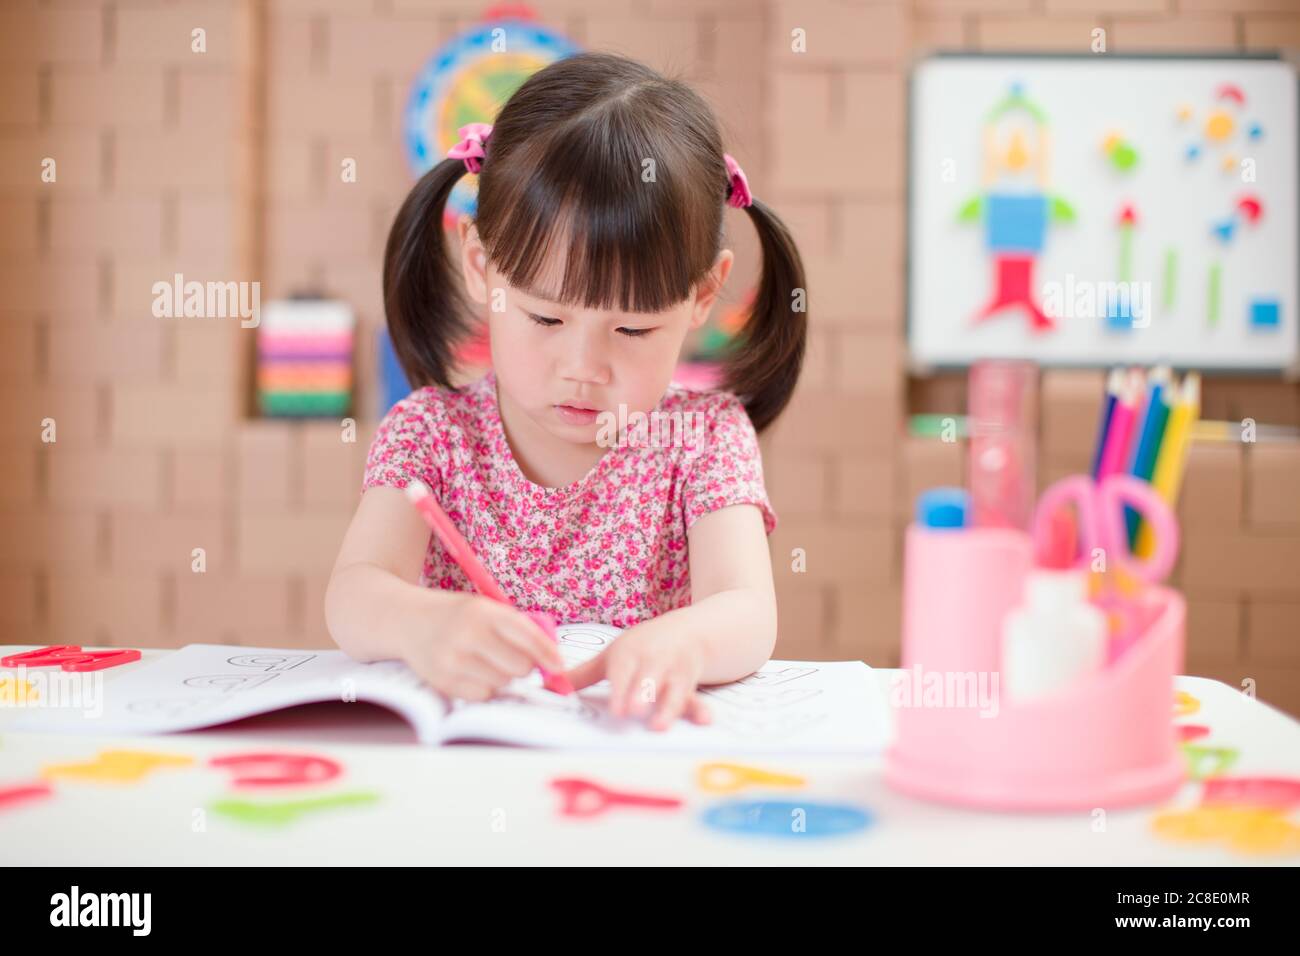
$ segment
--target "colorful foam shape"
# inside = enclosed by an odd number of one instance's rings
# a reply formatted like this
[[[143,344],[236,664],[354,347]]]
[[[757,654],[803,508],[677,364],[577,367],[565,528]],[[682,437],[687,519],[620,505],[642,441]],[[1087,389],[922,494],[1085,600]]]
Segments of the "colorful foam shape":
[[[1200,700],[1185,691],[1179,690],[1175,692],[1174,705],[1174,716],[1188,716],[1199,711],[1201,705]]]
[[[1129,331],[1134,327],[1135,318],[1130,297],[1121,295],[1117,296],[1107,297],[1106,308],[1106,327],[1113,331]]]
[[[26,783],[14,786],[0,787],[0,809],[10,809],[37,799],[51,796],[53,792],[52,788],[43,783]]]
[[[1209,747],[1196,744],[1184,743],[1182,747],[1187,763],[1189,779],[1199,781],[1224,774],[1234,765],[1240,754],[1235,748],[1217,747]]]
[[[1260,140],[1263,136],[1263,127],[1257,122],[1252,122],[1248,128],[1247,133],[1248,138],[1252,140]]]
[[[1225,243],[1231,241],[1235,233],[1237,223],[1235,219],[1230,217],[1213,224],[1211,230],[1212,234],[1221,241]]]
[[[20,680],[14,675],[0,675],[0,705],[9,706],[20,706],[26,704],[33,703],[39,699],[39,694],[30,681]]]
[[[747,787],[800,788],[807,782],[803,777],[744,765],[724,762],[712,762],[700,766],[697,771],[697,785],[706,792],[719,793],[735,792]]]
[[[1202,801],[1203,805],[1224,805],[1260,807],[1287,810],[1300,806],[1300,778],[1276,777],[1222,777],[1206,781]]]
[[[1252,855],[1288,855],[1300,853],[1300,829],[1277,810],[1265,808],[1228,806],[1200,806],[1189,809],[1166,811],[1156,815],[1152,821],[1153,830],[1159,837],[1178,842],[1201,843],[1221,843],[1234,852]]]
[[[1040,253],[1043,247],[1048,215],[1048,199],[1042,195],[1011,195],[994,193],[987,196],[985,202],[986,237],[989,250],[997,251]]]
[[[1208,139],[1218,142],[1223,142],[1231,136],[1235,128],[1235,122],[1229,114],[1220,110],[1216,110],[1206,119],[1205,134]]]
[[[194,758],[184,755],[124,750],[107,750],[101,752],[94,760],[81,763],[54,765],[43,768],[42,776],[47,779],[66,779],[85,782],[108,783],[137,783],[159,769],[185,767],[194,764]]]
[[[1186,149],[1185,154],[1185,158],[1189,161],[1199,158],[1201,150],[1199,144],[1190,144]]]
[[[1220,85],[1216,90],[1215,95],[1216,99],[1233,101],[1238,106],[1243,106],[1245,102],[1245,97],[1243,92],[1236,84],[1226,83]]]
[[[329,810],[370,805],[381,799],[377,793],[357,791],[299,800],[268,802],[260,802],[237,799],[226,799],[218,801],[211,806],[212,812],[238,822],[259,827],[284,827],[295,823],[305,817]]]
[[[1249,304],[1249,323],[1252,328],[1275,330],[1281,327],[1281,306],[1279,301],[1275,299],[1253,299]]]
[[[703,823],[713,829],[728,833],[780,838],[823,838],[845,836],[865,830],[873,820],[870,813],[856,806],[813,802],[759,801],[731,801],[711,807],[702,815]]]
[[[216,757],[209,761],[209,766],[233,771],[232,785],[239,787],[284,786],[311,785],[327,782],[341,775],[343,767],[336,761],[319,755],[273,752],[253,752]]]
[[[66,672],[88,672],[100,670],[140,660],[142,652],[132,649],[117,649],[106,651],[83,651],[79,645],[53,645],[29,651],[0,657],[0,666],[11,667],[34,667],[57,666]]]

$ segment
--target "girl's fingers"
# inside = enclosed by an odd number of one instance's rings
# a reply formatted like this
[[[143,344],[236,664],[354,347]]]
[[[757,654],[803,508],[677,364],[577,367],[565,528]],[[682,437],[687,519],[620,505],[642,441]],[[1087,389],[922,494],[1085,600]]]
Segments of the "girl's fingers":
[[[496,642],[487,641],[475,650],[478,655],[496,669],[512,677],[522,677],[534,669],[533,662],[514,645],[503,639]]]
[[[680,678],[669,678],[662,690],[657,707],[649,725],[651,730],[660,731],[667,730],[682,713],[687,703],[690,685]]]
[[[480,652],[462,658],[456,665],[458,678],[486,684],[493,690],[506,684],[512,679],[509,673],[496,667],[491,661],[483,657]]]
[[[598,682],[606,676],[606,668],[608,664],[608,650],[601,652],[595,657],[575,667],[565,674],[576,691]]]
[[[459,678],[450,682],[444,691],[449,697],[457,698],[469,701],[486,701],[492,697],[494,690],[492,686],[483,682],[465,678]]]
[[[711,711],[706,702],[703,695],[697,692],[690,695],[687,702],[684,716],[695,724],[706,725],[711,723],[712,717]]]
[[[611,654],[607,667],[607,674],[610,684],[609,710],[613,717],[622,717],[627,714],[628,690],[636,671],[637,662],[623,656]]]
[[[637,673],[635,678],[630,684],[626,694],[627,704],[627,712],[629,716],[640,717],[650,714],[665,692],[666,675],[644,666]]]
[[[510,609],[508,615],[496,625],[495,630],[504,639],[524,653],[533,664],[555,671],[563,670],[564,664],[557,645],[548,637],[536,623],[520,612]]]

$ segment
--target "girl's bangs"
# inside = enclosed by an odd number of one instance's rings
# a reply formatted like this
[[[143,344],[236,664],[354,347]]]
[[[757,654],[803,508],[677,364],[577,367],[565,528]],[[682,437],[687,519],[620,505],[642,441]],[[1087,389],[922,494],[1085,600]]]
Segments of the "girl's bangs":
[[[640,313],[659,313],[687,299],[696,283],[706,274],[716,253],[702,234],[709,227],[688,213],[692,200],[660,172],[655,182],[641,182],[640,162],[628,161],[629,176],[589,173],[581,157],[556,160],[551,152],[526,177],[506,185],[487,252],[493,264],[513,286],[559,305]]]

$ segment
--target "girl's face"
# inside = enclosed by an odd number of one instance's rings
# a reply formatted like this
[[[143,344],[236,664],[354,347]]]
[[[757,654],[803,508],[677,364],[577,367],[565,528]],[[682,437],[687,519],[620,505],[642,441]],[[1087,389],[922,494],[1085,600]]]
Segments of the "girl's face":
[[[709,276],[686,300],[661,313],[636,313],[560,306],[537,293],[558,288],[563,262],[551,263],[538,291],[515,288],[488,261],[469,216],[462,216],[459,223],[464,274],[470,299],[487,308],[493,366],[500,390],[539,427],[555,436],[577,444],[595,444],[605,411],[618,420],[621,405],[624,418],[636,411],[648,413],[658,405],[672,377],[687,333],[703,324],[732,265],[732,251],[722,250]]]

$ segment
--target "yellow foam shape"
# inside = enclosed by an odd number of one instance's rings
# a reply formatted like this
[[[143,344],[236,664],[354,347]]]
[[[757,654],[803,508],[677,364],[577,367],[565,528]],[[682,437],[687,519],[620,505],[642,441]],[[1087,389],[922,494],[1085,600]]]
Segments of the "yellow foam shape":
[[[1167,811],[1157,815],[1151,822],[1155,833],[1162,838],[1183,842],[1223,842],[1234,851],[1247,854],[1300,854],[1300,827],[1288,820],[1281,810],[1265,808],[1235,807],[1202,807],[1185,810]]]
[[[1183,104],[1185,105],[1180,105],[1177,111],[1177,117],[1179,121],[1185,121],[1191,117],[1192,113],[1190,106]]]
[[[189,766],[194,763],[194,758],[182,755],[123,750],[101,751],[95,760],[87,762],[47,766],[43,768],[42,775],[45,779],[60,778],[86,781],[124,783],[138,782],[155,770],[160,768]]]
[[[1006,156],[1005,163],[1009,169],[1017,171],[1024,168],[1028,164],[1029,155],[1020,132],[1016,131],[1013,135]]]
[[[806,781],[803,777],[737,764],[721,762],[713,762],[700,766],[697,773],[697,783],[700,788],[708,792],[721,793],[734,792],[749,786],[788,787],[792,788],[805,786]]]
[[[1216,111],[1208,117],[1206,122],[1205,135],[1210,139],[1217,141],[1226,140],[1232,133],[1234,129],[1234,122],[1230,115],[1222,111]]]
[[[1184,691],[1179,690],[1175,692],[1174,716],[1187,716],[1198,712],[1201,705],[1198,699]]]
[[[0,704],[4,705],[15,706],[33,702],[39,699],[39,694],[30,681],[19,679],[10,675],[0,676]]]

